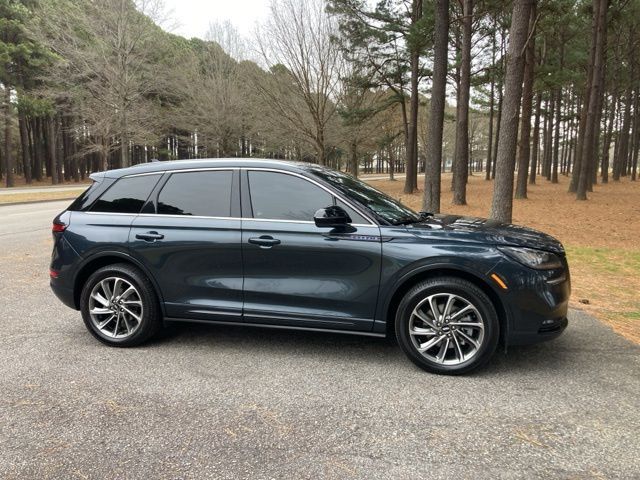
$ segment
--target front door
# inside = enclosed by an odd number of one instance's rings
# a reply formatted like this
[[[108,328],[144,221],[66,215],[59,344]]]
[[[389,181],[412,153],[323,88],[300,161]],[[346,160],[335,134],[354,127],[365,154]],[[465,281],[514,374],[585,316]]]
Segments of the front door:
[[[168,317],[209,320],[242,321],[242,285],[241,224],[239,212],[238,172],[228,169],[210,169],[210,170],[167,173],[168,179],[159,186],[154,213],[141,214],[133,222],[129,238],[131,253],[146,266],[159,284]],[[233,208],[238,208],[238,212],[231,213]]]
[[[244,316],[246,322],[333,329],[371,330],[377,301],[381,261],[381,243],[379,227],[373,224],[322,186],[296,174],[258,169],[243,171],[243,213],[242,240],[244,275]],[[347,210],[353,221],[351,228],[341,231],[317,227],[313,220],[314,211],[337,203]]]

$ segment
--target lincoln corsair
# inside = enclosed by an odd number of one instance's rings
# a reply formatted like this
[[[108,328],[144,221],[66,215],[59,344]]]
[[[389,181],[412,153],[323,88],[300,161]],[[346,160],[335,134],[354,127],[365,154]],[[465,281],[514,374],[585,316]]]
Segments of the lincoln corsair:
[[[569,270],[562,245],[549,235],[524,227],[478,218],[418,213],[348,174],[311,164],[269,160],[227,159],[159,162],[92,174],[93,184],[53,221],[54,247],[50,266],[51,288],[63,303],[81,312],[88,331],[104,344],[123,347],[137,346],[157,333],[165,321],[201,322],[395,337],[410,360],[429,372],[449,374],[465,373],[486,363],[498,346],[532,343],[557,337],[565,328],[570,288]]]

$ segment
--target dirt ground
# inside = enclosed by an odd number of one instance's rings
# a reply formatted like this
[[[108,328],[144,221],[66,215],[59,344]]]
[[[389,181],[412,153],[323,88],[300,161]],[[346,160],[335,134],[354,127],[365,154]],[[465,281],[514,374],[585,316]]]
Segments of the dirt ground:
[[[574,196],[567,192],[569,178],[561,176],[559,184],[553,184],[541,178],[537,185],[530,186],[528,200],[514,200],[514,223],[525,225],[550,233],[562,241],[567,250],[572,276],[572,307],[586,310],[609,324],[619,333],[630,339],[640,343],[640,183],[627,180],[596,185],[588,201],[576,201]],[[450,174],[444,174],[443,179],[443,196],[441,210],[445,213],[451,213],[485,217],[489,214],[493,183],[477,175],[470,177],[467,193],[468,206],[455,206],[451,204]],[[371,184],[418,211],[421,207],[422,191],[412,195],[403,194],[404,177],[395,181],[383,180],[369,180]]]

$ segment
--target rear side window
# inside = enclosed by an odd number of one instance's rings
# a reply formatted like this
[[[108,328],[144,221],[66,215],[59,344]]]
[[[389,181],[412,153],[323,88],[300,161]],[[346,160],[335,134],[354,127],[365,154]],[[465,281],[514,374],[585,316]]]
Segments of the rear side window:
[[[122,178],[115,182],[91,207],[90,211],[95,212],[122,213],[135,214],[139,213],[161,175],[159,174],[146,175]]]
[[[101,182],[101,183],[94,181],[80,196],[76,198],[73,202],[66,210],[73,211],[80,211],[84,210],[93,203],[100,194],[100,191],[105,189],[105,185]]]
[[[298,177],[286,174],[271,172],[249,171],[250,194],[254,218],[305,221],[313,221],[313,216],[318,209],[333,205],[333,196],[313,183]]]
[[[231,208],[232,171],[197,171],[172,174],[163,187],[158,197],[157,212],[159,214],[229,217]]]

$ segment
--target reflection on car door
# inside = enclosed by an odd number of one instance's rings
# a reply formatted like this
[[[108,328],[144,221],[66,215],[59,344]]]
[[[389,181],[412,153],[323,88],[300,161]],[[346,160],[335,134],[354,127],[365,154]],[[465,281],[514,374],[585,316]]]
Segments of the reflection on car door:
[[[315,183],[296,174],[255,169],[242,171],[242,192],[243,212],[242,241],[244,276],[244,314],[246,322],[276,324],[333,329],[368,330],[372,328],[376,305],[381,264],[381,241],[379,228],[350,207],[341,202],[354,221],[351,228],[341,231],[317,227],[312,218],[316,210],[340,202],[331,193]]]

